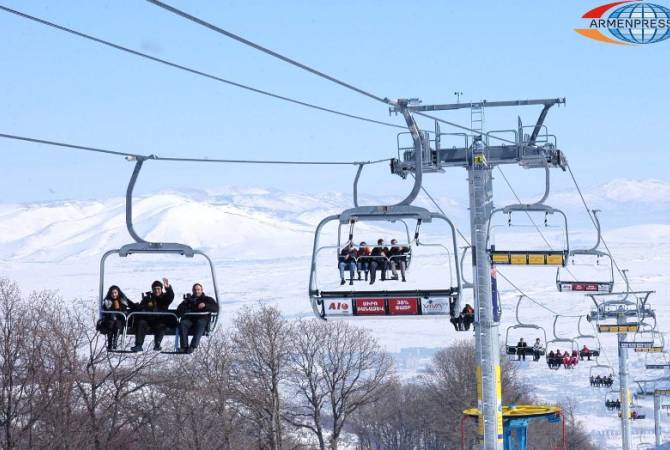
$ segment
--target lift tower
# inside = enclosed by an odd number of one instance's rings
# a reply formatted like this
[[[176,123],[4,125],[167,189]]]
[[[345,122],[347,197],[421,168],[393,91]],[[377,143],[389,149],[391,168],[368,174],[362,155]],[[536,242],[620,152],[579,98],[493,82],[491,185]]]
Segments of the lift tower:
[[[621,403],[621,422],[622,450],[630,450],[632,445],[630,375],[628,369],[628,349],[646,350],[653,346],[653,341],[627,341],[627,334],[632,333],[638,334],[646,318],[655,318],[655,314],[648,303],[648,298],[655,291],[631,291],[624,269],[622,273],[628,288],[626,292],[600,293],[588,294],[596,308],[590,312],[587,318],[590,322],[594,320],[598,322],[597,329],[599,333],[617,333],[619,369],[619,399]],[[629,318],[634,320],[632,323]]]
[[[483,108],[538,105],[543,107],[535,124],[525,128],[519,119],[517,129],[469,134],[461,134],[464,142],[464,147],[440,148],[439,120],[436,120],[436,133],[433,140],[427,134],[424,138],[423,173],[442,172],[445,167],[464,167],[468,173],[472,255],[476,346],[479,365],[476,372],[479,418],[480,447],[486,450],[501,450],[503,445],[503,426],[499,335],[499,316],[495,310],[492,299],[491,262],[487,249],[487,233],[490,216],[493,210],[492,170],[496,165],[515,164],[527,168],[543,168],[559,167],[565,170],[567,163],[561,151],[556,148],[555,138],[542,131],[544,121],[549,110],[553,105],[565,103],[565,98],[548,99],[426,105],[413,102],[406,103],[408,111],[422,115],[426,112],[476,108],[483,114]],[[399,159],[394,159],[391,164],[392,172],[404,178],[415,169],[414,148],[399,148]],[[392,107],[391,112],[403,112],[397,107]]]

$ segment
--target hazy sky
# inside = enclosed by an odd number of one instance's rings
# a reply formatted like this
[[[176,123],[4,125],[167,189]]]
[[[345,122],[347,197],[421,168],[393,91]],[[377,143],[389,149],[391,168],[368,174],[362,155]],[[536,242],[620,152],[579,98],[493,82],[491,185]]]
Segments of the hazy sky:
[[[586,187],[620,177],[669,179],[666,166],[670,41],[638,47],[608,45],[586,39],[572,30],[582,26],[581,15],[599,2],[529,1],[500,2],[302,1],[174,1],[175,6],[383,97],[419,97],[426,103],[455,101],[454,91],[463,91],[462,100],[499,100],[566,96],[567,106],[553,109],[546,121]],[[232,158],[363,160],[396,156],[396,130],[302,108],[190,75],[0,12],[0,131],[141,153]],[[388,108],[141,1],[73,1],[65,2],[4,0],[1,4],[164,58],[277,93],[356,114],[402,123],[399,117],[388,117]],[[0,140],[3,170],[0,179],[0,202],[91,198],[123,195],[132,166],[122,158],[69,152],[46,147]],[[138,187],[138,193],[167,189],[212,188],[233,184],[309,191],[350,190],[353,168],[306,168],[150,163]],[[409,187],[382,167],[368,171],[362,187],[371,193],[398,192]],[[487,112],[487,126],[496,129],[515,127],[517,113],[529,124],[540,110],[527,108]],[[430,175],[426,183],[438,194],[465,192],[465,172],[452,168],[445,176]],[[523,195],[542,190],[541,176],[511,168],[507,173]],[[443,114],[446,119],[469,125],[468,112]],[[555,173],[556,189],[568,188],[567,175]]]

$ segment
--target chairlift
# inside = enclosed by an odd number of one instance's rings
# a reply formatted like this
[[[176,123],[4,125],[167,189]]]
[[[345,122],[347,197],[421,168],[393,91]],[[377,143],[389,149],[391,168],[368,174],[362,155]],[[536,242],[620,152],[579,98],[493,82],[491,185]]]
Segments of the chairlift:
[[[516,324],[508,327],[505,336],[505,343],[506,353],[511,360],[516,355],[516,360],[520,360],[522,355],[519,354],[519,349],[516,344],[514,336],[510,337],[510,331],[517,330],[533,330],[535,333],[529,332],[527,333],[535,335],[537,333],[541,332],[542,346],[539,355],[544,356],[547,348],[547,337],[545,329],[538,325],[520,322],[519,313],[520,305],[525,295],[520,295],[516,303],[515,314]],[[533,343],[524,350],[525,355],[533,355]]]
[[[653,327],[642,321],[637,331],[633,335],[632,340],[620,340],[618,345],[622,348],[632,349],[636,352],[642,352],[657,353],[663,351],[662,335],[659,337]]]
[[[663,333],[655,330],[655,324],[652,329],[648,330],[641,330],[635,334],[641,336],[639,341],[644,342],[651,341],[652,343],[650,347],[644,346],[635,347],[634,352],[655,353],[662,353],[664,350],[664,337]],[[637,337],[633,340],[637,340]]]
[[[458,306],[461,289],[460,273],[454,225],[446,216],[419,207],[403,205],[399,206],[384,206],[358,207],[346,210],[340,214],[330,216],[321,221],[317,227],[315,234],[310,277],[309,293],[313,310],[316,316],[321,318],[343,316],[396,316],[419,315],[447,315],[451,311],[460,312]],[[451,267],[446,267],[445,276],[438,276],[439,281],[453,278],[451,269],[455,269],[455,280],[440,288],[420,289],[378,289],[374,290],[358,288],[325,290],[320,288],[318,263],[321,252],[334,250],[337,257],[341,248],[346,244],[342,242],[342,228],[348,226],[347,243],[353,238],[354,224],[364,222],[390,223],[399,222],[407,226],[407,221],[414,221],[416,225],[414,239],[410,239],[410,246],[434,247],[441,254],[447,255]],[[422,226],[434,221],[442,221],[448,225],[452,232],[451,249],[444,244],[422,242],[420,238],[420,230]],[[331,222],[338,222],[338,240],[337,245],[320,246],[321,236],[324,226]],[[410,259],[413,250],[409,250]],[[328,270],[333,270],[331,265]]]
[[[601,229],[599,220],[597,216],[598,210],[592,210],[596,225],[597,236],[597,240],[594,246],[588,249],[579,249],[571,250],[568,255],[568,259],[574,269],[580,265],[575,261],[584,257],[595,257],[595,266],[604,267],[607,274],[606,278],[598,280],[590,278],[584,279],[578,276],[573,276],[574,280],[569,280],[565,278],[564,273],[568,269],[557,268],[556,277],[556,284],[559,292],[575,292],[579,293],[590,292],[600,292],[611,293],[614,285],[614,265],[610,254],[604,251],[598,250],[601,240]],[[568,271],[571,275],[573,271]]]
[[[595,320],[597,324],[597,331],[600,333],[634,333],[639,331],[645,318],[655,318],[655,313],[647,303],[648,297],[655,291],[628,291],[624,292],[600,293],[587,293],[593,302],[595,307],[588,315],[587,320],[591,321]],[[633,322],[621,322],[622,318],[635,320]]]
[[[610,365],[600,364],[597,360],[595,365],[591,366],[589,369],[589,378],[590,386],[594,388],[612,388],[615,374],[614,368]]]
[[[586,318],[586,316],[579,316],[577,327],[578,331],[578,335],[574,339],[578,342],[580,360],[591,361],[592,357],[598,358],[600,355],[600,342],[597,336],[583,332],[581,328],[582,324],[582,320]],[[584,342],[591,342],[590,346]]]
[[[126,349],[126,336],[136,334],[135,318],[143,317],[159,317],[165,320],[167,327],[165,331],[165,336],[175,336],[175,351],[161,351],[167,354],[177,353],[179,347],[177,330],[180,320],[174,309],[166,312],[144,312],[138,311],[124,312],[103,310],[106,283],[105,274],[105,268],[108,257],[115,254],[124,259],[132,255],[174,255],[191,259],[198,255],[204,258],[208,264],[214,293],[212,297],[218,305],[219,297],[215,269],[211,258],[203,252],[186,245],[177,243],[151,242],[146,241],[139,236],[134,229],[132,219],[132,193],[143,163],[146,158],[137,156],[135,166],[126,193],[126,224],[128,232],[135,242],[124,245],[119,248],[106,251],[101,258],[100,265],[98,306],[99,310],[99,319],[103,320],[110,316],[120,316],[125,319],[125,325],[121,334],[120,347],[109,351],[113,353],[132,353]],[[210,317],[204,336],[211,334],[215,329],[219,315],[215,313],[190,313],[186,316],[199,316],[206,315]],[[153,334],[148,332],[148,336]],[[192,329],[189,334],[192,335]]]
[[[528,205],[516,204],[500,208],[495,209],[491,212],[487,233],[487,248],[492,263],[498,264],[513,265],[544,266],[550,265],[557,266],[565,266],[569,252],[569,247],[567,217],[562,211],[543,204],[532,204]],[[491,227],[493,221],[493,217],[497,214],[506,214],[508,217],[508,227],[514,226],[512,222],[512,216],[514,212],[537,213],[544,213],[544,218],[545,226],[548,226],[548,216],[558,214],[563,218],[562,230],[564,238],[564,248],[559,250],[551,248],[543,249],[539,250],[535,249],[516,249],[506,248],[494,243]]]
[[[653,397],[656,392],[656,383],[660,380],[656,379],[652,379],[650,380],[633,380],[633,381],[637,387],[635,394],[638,397]]]
[[[645,369],[650,370],[655,370],[670,369],[670,356],[666,351],[658,353],[645,353]]]
[[[620,410],[621,406],[620,393],[612,389],[606,393],[605,398],[605,405],[608,410],[612,412],[615,411]]]
[[[552,350],[552,344],[557,344],[562,343],[571,345],[568,354],[572,357],[573,353],[576,352],[578,353],[578,344],[574,339],[562,337],[559,337],[557,333],[556,327],[559,315],[555,315],[552,329],[553,339],[547,341],[546,346],[546,351],[547,363],[550,369],[554,369],[555,370],[559,369],[562,362],[562,358],[552,362],[549,355]],[[559,352],[560,354],[560,349],[557,349]]]

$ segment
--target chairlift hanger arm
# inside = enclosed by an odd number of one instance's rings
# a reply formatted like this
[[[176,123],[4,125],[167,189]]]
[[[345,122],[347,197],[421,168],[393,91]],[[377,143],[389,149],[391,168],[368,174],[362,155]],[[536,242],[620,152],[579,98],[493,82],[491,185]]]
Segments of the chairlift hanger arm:
[[[462,277],[462,285],[463,289],[465,289],[474,288],[474,284],[471,282],[466,280],[464,276],[464,263],[467,250],[471,248],[471,246],[465,246],[467,247],[463,247],[463,251],[461,256],[460,265]]]
[[[591,248],[585,249],[576,249],[570,252],[571,255],[591,255],[601,257],[609,257],[611,261],[611,254],[598,250],[602,239],[601,229],[601,225],[597,215],[600,211],[595,208],[592,212],[593,216],[596,226],[597,237],[596,242]]]
[[[401,112],[407,124],[408,129],[413,141],[414,155],[413,168],[414,174],[414,182],[413,187],[409,194],[402,201],[390,206],[408,206],[416,199],[422,187],[423,169],[423,153],[430,153],[429,143],[426,141],[425,136],[418,126],[412,114],[408,109],[409,105],[415,100],[412,99],[398,99],[394,101],[390,100],[387,101],[394,107],[394,110]],[[354,182],[354,205],[358,208],[358,184],[363,166],[360,163],[358,169]],[[394,162],[392,159],[391,164],[392,172],[397,173],[403,178],[407,176],[407,171],[401,169],[399,173],[394,170]]]
[[[131,237],[138,243],[146,243],[148,242],[139,236],[134,229],[132,218],[132,195],[138,177],[146,157],[135,157],[136,161],[126,192],[126,226]]]
[[[353,202],[355,207],[359,207],[358,198],[358,184],[364,165],[362,162],[358,167],[354,180],[353,187]]]
[[[429,144],[425,141],[424,136],[420,130],[412,114],[408,109],[408,107],[411,101],[404,99],[398,99],[395,103],[402,114],[406,122],[414,144],[415,168],[415,172],[413,189],[405,199],[395,205],[402,206],[409,205],[415,200],[419,193],[422,185],[423,165],[423,154],[424,150]]]
[[[529,140],[528,145],[534,145],[536,141],[549,109],[556,103],[545,103],[543,108],[537,120],[534,128]],[[563,101],[564,103],[564,98]]]

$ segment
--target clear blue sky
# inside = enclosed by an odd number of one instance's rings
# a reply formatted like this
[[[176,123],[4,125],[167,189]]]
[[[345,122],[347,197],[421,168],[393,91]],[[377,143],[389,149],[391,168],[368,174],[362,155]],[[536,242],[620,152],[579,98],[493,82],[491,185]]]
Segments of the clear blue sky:
[[[453,91],[463,91],[463,100],[567,97],[567,106],[552,110],[547,122],[586,187],[620,177],[669,179],[666,168],[670,54],[670,41],[639,47],[610,46],[581,37],[572,30],[583,25],[580,15],[600,2],[528,1],[487,2],[319,1],[209,1],[191,2],[174,0],[173,5],[383,97],[420,97],[425,103],[454,101]],[[141,153],[230,158],[255,158],[349,160],[385,158],[395,156],[395,130],[301,108],[184,73],[0,12],[0,131]],[[399,123],[383,105],[348,91],[141,1],[72,1],[66,2],[4,0],[0,3],[115,42],[253,86],[344,111]],[[122,195],[132,166],[121,158],[86,154],[0,140],[3,170],[0,179],[0,202],[95,198]],[[205,188],[233,184],[306,191],[349,190],[354,170],[347,168],[303,168],[150,163],[137,189],[141,193],[166,189]],[[517,112],[529,124],[539,112],[534,108],[490,112],[487,117],[490,128],[514,128]],[[363,188],[375,193],[394,190],[403,184],[383,167],[369,171]],[[427,181],[436,193],[465,192],[465,173],[454,168],[447,177],[432,175]],[[509,171],[516,186],[529,186],[521,170]],[[468,125],[470,115],[453,112],[442,117]],[[527,193],[541,191],[540,176],[535,178]],[[558,176],[557,188],[568,187],[567,176]]]

